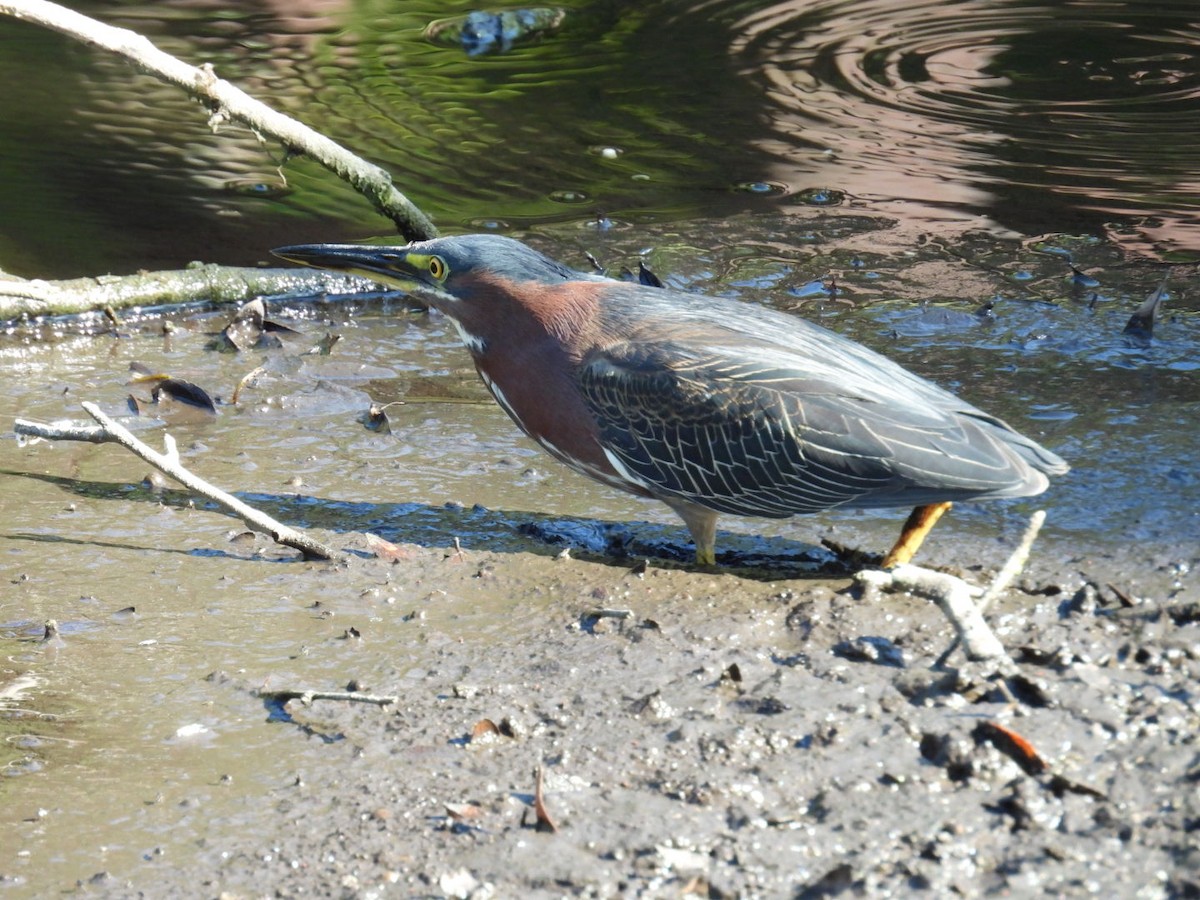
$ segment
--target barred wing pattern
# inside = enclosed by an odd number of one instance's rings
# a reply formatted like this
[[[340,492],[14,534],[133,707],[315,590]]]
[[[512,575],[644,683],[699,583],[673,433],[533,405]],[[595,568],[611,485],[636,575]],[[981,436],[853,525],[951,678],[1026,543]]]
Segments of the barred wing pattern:
[[[773,345],[762,345],[751,354],[741,340],[735,348],[668,341],[641,341],[612,344],[593,354],[578,371],[581,390],[599,424],[599,439],[613,466],[660,498],[680,498],[725,513],[779,518],[841,506],[864,508],[922,504],[973,498],[1028,495],[1045,486],[1045,477],[1028,466],[1021,448],[1009,446],[1010,439],[1025,441],[1007,426],[909,373],[894,382],[868,381],[844,369],[834,373]],[[943,398],[957,408],[950,409],[937,402]]]

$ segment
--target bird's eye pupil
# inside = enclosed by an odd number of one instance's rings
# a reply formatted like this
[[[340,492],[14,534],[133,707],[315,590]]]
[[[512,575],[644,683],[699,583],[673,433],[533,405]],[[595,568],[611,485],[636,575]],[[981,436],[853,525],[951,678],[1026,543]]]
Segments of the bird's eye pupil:
[[[440,280],[445,277],[447,269],[443,260],[440,257],[434,256],[429,259],[429,272],[434,278]]]

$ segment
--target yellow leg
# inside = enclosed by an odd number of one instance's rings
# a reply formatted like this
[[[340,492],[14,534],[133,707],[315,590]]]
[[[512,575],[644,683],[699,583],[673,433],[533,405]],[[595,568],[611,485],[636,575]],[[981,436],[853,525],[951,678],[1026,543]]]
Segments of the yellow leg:
[[[712,566],[716,565],[715,552],[715,540],[717,513],[704,507],[680,501],[675,501],[667,503],[685,523],[695,544],[696,564],[700,566]]]
[[[885,569],[911,561],[927,535],[939,519],[951,506],[950,501],[917,507],[908,517],[899,538],[891,550],[884,558],[882,565]]]

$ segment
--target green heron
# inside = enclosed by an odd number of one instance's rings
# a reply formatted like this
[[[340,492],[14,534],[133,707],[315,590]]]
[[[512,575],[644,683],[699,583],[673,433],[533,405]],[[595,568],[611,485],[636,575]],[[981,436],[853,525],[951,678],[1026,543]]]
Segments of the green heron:
[[[283,247],[272,252],[290,261],[357,274],[410,292],[452,320],[490,393],[523,431],[559,460],[604,484],[664,502],[683,519],[694,541],[698,564],[714,565],[717,514],[780,518],[834,508],[916,507],[884,565],[907,562],[950,501],[1031,496],[1046,490],[1049,476],[1067,472],[1067,463],[1006,424],[861,345],[797,317],[742,302],[619,281],[574,270],[509,237],[487,234],[441,238],[400,247],[323,244]]]

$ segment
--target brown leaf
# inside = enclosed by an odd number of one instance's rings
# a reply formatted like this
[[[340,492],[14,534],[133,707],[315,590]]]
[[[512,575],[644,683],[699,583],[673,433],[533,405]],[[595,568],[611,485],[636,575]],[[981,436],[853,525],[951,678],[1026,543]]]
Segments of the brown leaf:
[[[473,727],[471,731],[471,739],[476,740],[486,735],[499,735],[501,731],[498,725],[489,718],[485,718],[478,721]]]
[[[1021,769],[1030,775],[1037,775],[1046,771],[1048,765],[1029,741],[1017,733],[993,721],[983,721],[975,726],[972,735],[977,744],[987,741],[1014,760]]]
[[[395,563],[413,558],[414,554],[412,550],[393,543],[371,533],[365,535],[367,547],[377,558]]]
[[[265,367],[259,366],[253,369],[240,379],[234,391],[230,402],[234,405],[238,403],[241,393],[247,386],[251,385],[254,380],[265,371]]]
[[[543,786],[543,768],[539,765],[536,770],[536,777],[534,803],[534,810],[536,818],[536,830],[546,832],[555,833],[559,830],[548,812],[544,803]]]
[[[483,809],[470,803],[457,804],[445,803],[443,805],[448,816],[452,819],[459,821],[470,820],[480,818],[484,813]]]

